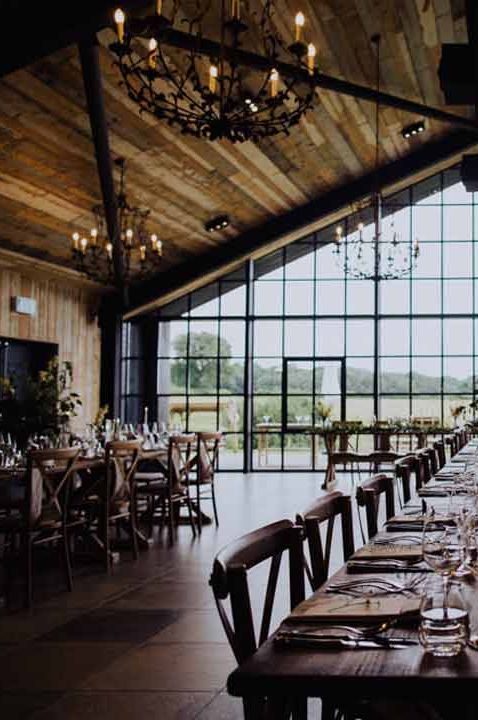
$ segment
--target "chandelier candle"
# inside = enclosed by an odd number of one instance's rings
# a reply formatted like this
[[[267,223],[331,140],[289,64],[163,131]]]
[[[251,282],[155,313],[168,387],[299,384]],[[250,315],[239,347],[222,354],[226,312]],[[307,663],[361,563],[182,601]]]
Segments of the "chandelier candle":
[[[117,30],[118,39],[121,44],[124,40],[124,31],[125,15],[121,8],[117,8],[114,14],[114,19],[116,24]]]
[[[308,44],[307,53],[307,62],[309,73],[311,76],[314,72],[315,67],[316,49],[314,45],[315,44],[310,43]]]
[[[79,243],[80,237],[78,232],[74,232],[72,235],[72,238],[73,250],[78,251],[79,249]]]
[[[156,60],[157,42],[155,38],[151,38],[149,42],[149,53],[148,62],[149,66],[151,69],[155,69],[156,65]]]
[[[301,42],[301,37],[302,29],[305,23],[305,18],[302,12],[300,12],[296,14],[295,19],[295,42],[297,43]]]
[[[278,88],[279,74],[277,70],[273,69],[270,74],[270,94],[271,98],[275,98],[277,96]]]
[[[233,19],[239,20],[240,16],[240,0],[232,0],[231,14]]]
[[[156,12],[158,16],[161,16],[162,12],[162,0],[156,0]]]
[[[216,93],[217,84],[218,70],[217,66],[213,65],[211,65],[209,71],[209,89],[212,94]]]

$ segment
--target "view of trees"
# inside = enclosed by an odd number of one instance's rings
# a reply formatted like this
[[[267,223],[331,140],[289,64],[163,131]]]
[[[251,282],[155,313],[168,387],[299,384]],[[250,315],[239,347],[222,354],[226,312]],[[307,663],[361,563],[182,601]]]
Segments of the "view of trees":
[[[244,363],[233,358],[230,344],[227,339],[208,332],[190,333],[188,350],[188,339],[186,333],[174,339],[174,353],[177,357],[171,361],[171,394],[178,393],[186,386],[187,357],[189,353],[189,389],[196,393],[216,394],[218,385],[218,356],[219,362],[221,393],[242,396],[244,388]],[[279,422],[281,415],[281,397],[265,397],[272,393],[280,394],[282,390],[282,363],[278,357],[276,363],[267,365],[259,359],[254,361],[253,366],[255,395],[259,396],[255,402],[256,421],[261,422],[265,416]],[[310,415],[312,410],[311,391],[312,387],[311,370],[290,362],[288,369],[288,381],[289,391],[305,397],[289,399],[289,410],[292,415]],[[347,394],[366,395],[373,391],[373,373],[369,370],[352,367],[353,359],[347,369]],[[385,372],[381,374],[381,392],[407,396],[409,392],[409,373]],[[440,384],[438,378],[420,373],[412,373],[413,391],[417,394],[435,393]],[[450,377],[446,379],[447,393],[468,394],[472,383],[472,378],[461,379]],[[320,397],[323,368],[317,366],[315,379],[316,393]]]

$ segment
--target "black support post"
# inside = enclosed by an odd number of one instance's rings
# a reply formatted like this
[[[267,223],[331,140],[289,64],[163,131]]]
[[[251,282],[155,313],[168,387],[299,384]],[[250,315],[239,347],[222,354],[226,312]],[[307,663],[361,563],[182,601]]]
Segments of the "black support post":
[[[118,309],[118,299],[113,296],[103,297],[99,315],[99,323],[101,331],[101,360],[100,383],[100,404],[109,406],[109,415],[116,418],[120,416],[121,351],[121,335],[122,321]]]

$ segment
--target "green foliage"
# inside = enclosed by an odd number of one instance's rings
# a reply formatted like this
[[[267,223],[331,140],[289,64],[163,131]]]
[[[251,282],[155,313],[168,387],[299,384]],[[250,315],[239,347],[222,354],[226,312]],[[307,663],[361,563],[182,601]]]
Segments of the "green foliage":
[[[37,378],[27,377],[25,387],[24,398],[22,402],[17,399],[15,391],[11,392],[8,398],[3,396],[0,404],[1,426],[4,431],[10,432],[22,441],[27,439],[32,433],[58,433],[63,425],[77,415],[77,411],[82,404],[79,394],[71,390],[73,379],[73,369],[71,361],[60,363],[56,357],[50,360],[45,370],[41,371]],[[14,380],[10,378],[10,384],[14,387]],[[5,378],[1,385],[5,386]],[[3,404],[8,401],[8,405]]]

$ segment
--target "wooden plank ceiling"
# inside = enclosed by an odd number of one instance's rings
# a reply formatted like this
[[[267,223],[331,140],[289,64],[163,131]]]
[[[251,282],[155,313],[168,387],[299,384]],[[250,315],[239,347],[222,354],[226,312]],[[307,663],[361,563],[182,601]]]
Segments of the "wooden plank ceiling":
[[[131,201],[151,207],[153,221],[164,244],[164,270],[187,261],[221,243],[232,243],[237,235],[370,171],[373,166],[374,116],[371,104],[320,90],[316,106],[288,136],[236,145],[225,142],[210,142],[182,136],[175,129],[139,113],[119,84],[119,75],[107,46],[114,36],[107,29],[100,34],[103,77],[112,153],[127,158],[127,190]],[[69,259],[71,233],[78,228],[88,229],[92,221],[90,208],[101,200],[77,48],[72,46],[5,77],[0,83],[0,246],[62,263]],[[290,41],[295,11],[302,9],[308,19],[307,40],[313,40],[319,49],[320,67],[324,72],[371,87],[374,83],[374,61],[369,38],[374,32],[382,33],[382,84],[385,91],[439,107],[444,106],[437,75],[442,42],[467,42],[464,0],[277,0],[278,27]],[[392,162],[451,129],[445,124],[427,120],[427,131],[411,141],[401,138],[400,128],[416,119],[397,110],[385,109],[382,114],[382,163]],[[208,234],[203,227],[204,222],[223,211],[229,214],[233,224],[222,235]]]

